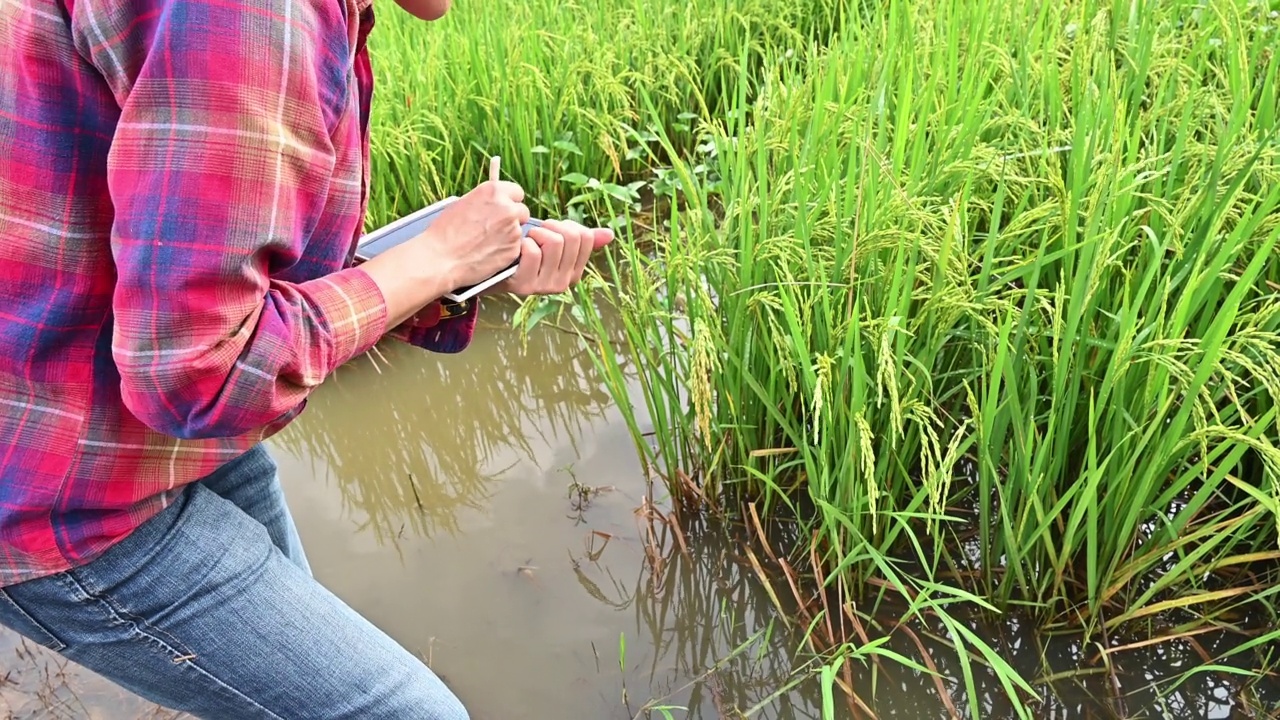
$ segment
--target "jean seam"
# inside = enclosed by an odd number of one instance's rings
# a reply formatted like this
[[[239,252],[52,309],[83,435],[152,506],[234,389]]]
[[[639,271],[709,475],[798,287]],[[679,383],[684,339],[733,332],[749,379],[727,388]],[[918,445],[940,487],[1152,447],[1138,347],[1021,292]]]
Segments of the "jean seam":
[[[42,623],[33,617],[19,605],[4,588],[0,588],[0,596],[9,606],[26,620],[36,630],[46,636],[49,642],[36,641],[41,645],[55,652],[60,652],[68,647],[66,643],[56,636]]]
[[[90,600],[101,604],[114,620],[131,626],[130,633],[134,638],[148,645],[156,645],[172,658],[173,663],[191,668],[214,683],[268,716],[274,720],[285,719],[196,663],[197,656],[172,634],[127,611],[117,600],[106,593],[90,593],[71,572],[66,575],[67,579],[81,593]],[[170,639],[171,643],[147,631],[153,631]]]
[[[77,571],[73,570],[65,573],[75,589],[89,599],[98,601],[107,606],[116,619],[132,625],[145,633],[149,631],[165,637],[159,639],[166,644],[175,648],[175,663],[177,658],[194,657],[194,653],[179,640],[171,634],[161,628],[156,627],[143,618],[130,611],[115,597],[105,592],[95,593],[89,590]]]

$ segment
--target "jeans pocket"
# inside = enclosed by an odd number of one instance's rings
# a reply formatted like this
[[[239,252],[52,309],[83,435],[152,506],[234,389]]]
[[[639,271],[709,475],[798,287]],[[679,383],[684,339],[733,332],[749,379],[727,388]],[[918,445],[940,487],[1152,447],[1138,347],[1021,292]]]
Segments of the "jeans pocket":
[[[0,623],[36,643],[48,649],[59,652],[67,648],[66,644],[59,639],[49,630],[19,605],[5,589],[0,588]]]

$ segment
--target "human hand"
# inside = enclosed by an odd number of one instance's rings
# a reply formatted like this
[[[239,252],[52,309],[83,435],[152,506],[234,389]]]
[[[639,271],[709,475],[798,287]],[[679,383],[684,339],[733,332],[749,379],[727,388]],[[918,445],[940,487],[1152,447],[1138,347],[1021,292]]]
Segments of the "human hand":
[[[572,221],[544,221],[541,227],[532,228],[522,242],[520,254],[520,264],[512,277],[494,286],[492,292],[514,294],[518,296],[559,294],[566,291],[581,280],[591,253],[607,245],[613,238],[612,230],[602,228],[592,229]]]
[[[522,225],[530,218],[530,210],[523,204],[524,192],[518,184],[496,180],[496,170],[489,179],[458,199],[442,211],[437,219],[416,241],[430,249],[433,260],[441,265],[441,270],[453,288],[476,284],[487,279],[511,264],[521,253]]]

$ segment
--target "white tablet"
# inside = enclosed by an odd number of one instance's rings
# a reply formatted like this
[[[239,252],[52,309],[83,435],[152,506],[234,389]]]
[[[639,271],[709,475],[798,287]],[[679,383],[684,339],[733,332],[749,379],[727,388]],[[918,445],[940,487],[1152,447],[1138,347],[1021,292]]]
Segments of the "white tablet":
[[[420,234],[427,229],[443,209],[456,200],[456,197],[449,197],[392,222],[361,237],[357,244],[356,258],[362,261],[366,261]],[[445,298],[454,302],[462,302],[512,276],[518,267],[519,257],[511,265],[485,280],[477,284],[456,289],[444,295]],[[522,227],[523,233],[526,237],[530,229],[542,225],[537,219],[531,219]]]

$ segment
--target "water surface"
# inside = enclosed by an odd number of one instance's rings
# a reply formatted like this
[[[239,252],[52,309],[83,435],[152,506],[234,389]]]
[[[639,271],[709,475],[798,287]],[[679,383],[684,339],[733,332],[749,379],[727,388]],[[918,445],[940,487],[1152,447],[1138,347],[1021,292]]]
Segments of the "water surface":
[[[662,716],[663,706],[676,718],[821,718],[821,689],[816,681],[790,682],[800,640],[772,623],[772,605],[734,543],[713,527],[687,526],[688,553],[644,511],[648,489],[631,438],[578,336],[548,324],[525,339],[508,328],[510,307],[489,302],[474,345],[461,355],[430,355],[392,342],[348,365],[314,395],[304,415],[270,444],[316,576],[321,582],[430,664],[462,698],[476,720],[619,719]],[[1191,645],[1166,644],[1130,653],[1115,679],[1095,674],[1058,686],[1063,695],[1042,710],[1040,718],[1116,718],[1117,709],[1095,700],[1113,682],[1123,682],[1128,718],[1243,718],[1243,703],[1223,675],[1205,674],[1162,701],[1154,681],[1188,670],[1197,661]],[[176,718],[7,633],[0,648],[7,674],[0,696],[12,718]],[[929,679],[907,672],[873,673],[858,666],[854,682],[883,718],[946,718]],[[1083,648],[1070,642],[1039,639],[1012,623],[978,630],[985,638],[1005,637],[1007,660],[1035,678],[1041,656],[1062,673],[1077,667]],[[983,718],[1011,717],[995,682],[981,684]],[[939,669],[959,680],[960,665],[933,644]],[[899,636],[893,649],[912,657],[915,648]],[[660,488],[654,491],[657,510],[667,510]]]

